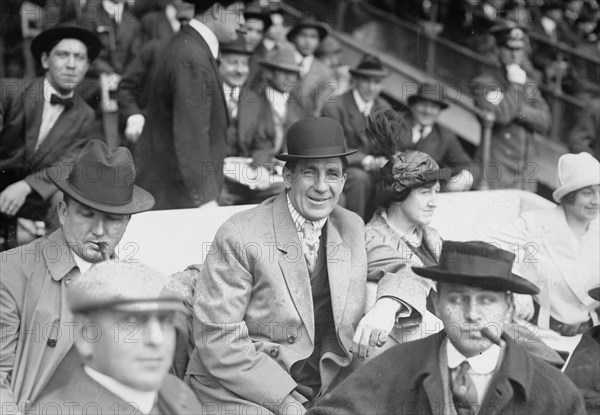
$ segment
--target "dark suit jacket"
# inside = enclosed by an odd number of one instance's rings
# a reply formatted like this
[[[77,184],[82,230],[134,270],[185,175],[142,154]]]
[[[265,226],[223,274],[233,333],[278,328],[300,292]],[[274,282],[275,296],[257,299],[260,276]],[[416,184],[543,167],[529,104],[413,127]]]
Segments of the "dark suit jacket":
[[[81,365],[64,386],[41,398],[31,406],[26,414],[33,415],[53,413],[59,408],[63,411],[58,413],[76,415],[85,414],[91,411],[100,414],[123,414],[138,415],[142,414],[137,408],[111,392],[96,382],[85,373]],[[161,415],[177,415],[181,414],[198,415],[203,413],[202,406],[188,386],[172,375],[167,375],[158,394],[158,401],[154,409],[158,408]]]
[[[362,414],[384,415],[393,414],[447,414],[448,408],[445,403],[439,359],[441,343],[446,336],[444,331],[424,339],[395,346],[358,369],[334,390],[323,398],[308,414]],[[529,354],[505,334],[503,338],[508,344],[502,363],[491,382],[479,413],[488,415],[497,414],[586,414],[581,394],[570,380],[556,368]]]
[[[190,208],[215,200],[219,194],[222,183],[222,165],[226,147],[226,137],[229,118],[217,64],[211,53],[208,45],[199,33],[189,25],[184,27],[166,44],[157,57],[156,68],[152,81],[146,123],[136,149],[135,159],[139,172],[137,183],[152,193],[156,200],[155,209]]]
[[[238,126],[237,131],[239,147],[244,155],[252,157],[255,163],[260,164],[275,162],[274,156],[285,150],[285,134],[283,141],[283,145],[276,152],[274,147],[275,133],[275,128],[273,118],[273,110],[263,89],[257,100],[252,92],[241,94],[238,113]],[[284,125],[284,134],[290,125],[302,118],[300,108],[294,102],[288,102],[286,118]]]
[[[261,40],[261,42],[252,53],[249,62],[249,72],[247,80],[247,84],[251,86],[258,87],[262,80],[262,66],[260,65],[260,61],[265,58],[268,51]]]
[[[298,101],[303,110],[304,117],[317,116],[321,113],[322,108],[327,99],[334,96],[336,91],[336,86],[334,81],[335,77],[333,71],[321,60],[315,57],[309,70],[303,78],[299,82],[299,91],[300,95]]]
[[[143,16],[140,22],[139,44],[142,46],[147,42],[151,40],[157,40],[161,42],[165,42],[171,39],[175,33],[167,18],[164,10],[159,11],[153,11]]]
[[[580,342],[572,354],[564,372],[575,384],[582,391],[585,402],[586,408],[589,414],[600,414],[600,326],[595,326],[584,333]]]
[[[361,166],[361,162],[363,158],[372,153],[371,145],[365,133],[366,125],[366,120],[363,114],[360,113],[353,96],[353,90],[350,90],[338,97],[330,99],[331,102],[326,103],[322,110],[322,116],[332,118],[338,121],[342,126],[347,140],[346,144],[348,148],[358,149],[358,153],[348,156],[349,165],[354,166]],[[377,98],[375,102],[373,110],[379,108],[389,108],[390,106],[386,101],[381,98]]]
[[[41,122],[44,103],[43,94],[43,77],[28,80],[16,79],[3,79],[0,83],[0,191],[4,190],[7,186],[20,180],[25,180],[35,192],[31,194],[26,202],[40,202],[36,198],[47,201],[56,190],[55,185],[47,178],[46,173],[50,167],[58,163],[74,161],[81,149],[90,138],[90,131],[94,118],[93,110],[75,93],[74,104],[70,109],[65,109],[49,132],[39,148],[35,150]]]

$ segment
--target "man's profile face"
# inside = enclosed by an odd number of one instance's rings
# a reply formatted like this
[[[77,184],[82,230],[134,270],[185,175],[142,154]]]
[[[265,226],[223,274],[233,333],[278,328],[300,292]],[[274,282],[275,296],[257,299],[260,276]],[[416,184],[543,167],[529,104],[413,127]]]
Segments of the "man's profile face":
[[[254,51],[261,41],[264,35],[264,24],[263,20],[251,18],[251,19],[246,20],[246,33],[244,34],[246,49],[250,52]]]
[[[90,63],[88,59],[86,44],[76,39],[63,39],[48,53],[42,53],[41,60],[42,65],[46,72],[46,77],[56,90],[62,94],[69,94],[82,81],[89,68]]]
[[[318,47],[320,42],[319,33],[316,28],[301,28],[298,32],[294,38],[293,42],[301,55],[306,56],[312,55]]]
[[[512,311],[512,298],[505,292],[492,291],[460,284],[446,283],[441,283],[437,286],[439,290],[433,297],[437,317],[443,322],[449,339],[456,348],[460,352],[467,358],[483,352],[493,344],[481,334],[481,330],[487,327],[493,334],[499,335],[504,325],[510,318]]]
[[[221,58],[219,69],[220,73],[227,85],[232,86],[240,86],[247,81],[249,70],[249,56],[244,54],[234,53],[224,53]]]
[[[359,76],[354,78],[354,83],[355,87],[362,99],[368,102],[375,100],[380,94],[383,88],[383,77],[367,77]]]
[[[339,157],[332,158],[299,160],[294,171],[284,168],[284,180],[292,205],[306,220],[316,221],[326,218],[333,210],[337,204],[347,176],[343,171],[343,164]]]
[[[227,43],[235,41],[238,36],[238,31],[241,30],[245,23],[243,12],[244,12],[244,2],[238,1],[225,8],[218,4],[214,5],[212,10],[215,15],[215,18],[218,22],[214,30],[216,36],[220,43]]]
[[[61,201],[58,207],[58,216],[67,242],[73,251],[84,260],[93,263],[103,261],[103,252],[110,256],[123,235],[131,216],[103,213],[71,199],[68,203]]]
[[[127,386],[140,391],[155,391],[159,390],[172,364],[176,343],[176,334],[174,326],[174,311],[130,311],[102,310],[91,315],[82,337],[76,336],[76,345],[86,364],[101,373],[110,377]]]

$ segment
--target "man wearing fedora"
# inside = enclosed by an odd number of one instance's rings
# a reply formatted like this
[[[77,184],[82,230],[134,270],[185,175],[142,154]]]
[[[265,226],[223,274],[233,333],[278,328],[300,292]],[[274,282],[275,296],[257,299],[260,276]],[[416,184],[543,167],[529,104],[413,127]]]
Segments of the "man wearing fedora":
[[[52,411],[64,414],[86,414],[92,412],[102,414],[126,414],[196,415],[204,413],[202,407],[189,387],[176,377],[169,374],[176,346],[176,332],[175,323],[178,313],[188,313],[176,281],[141,263],[107,261],[93,266],[85,274],[73,279],[67,292],[67,301],[72,314],[74,346],[81,360],[64,384],[37,400],[26,413],[31,415],[46,414]]]
[[[90,138],[90,130],[94,117],[93,111],[74,91],[84,77],[91,63],[97,56],[102,45],[94,33],[74,26],[63,26],[44,31],[32,41],[31,52],[45,70],[44,76],[32,79],[4,79],[0,81],[0,163],[2,167],[0,174],[0,234],[0,239],[8,240],[6,247],[15,246],[17,217],[38,221],[45,220],[49,226],[54,220],[54,209],[59,199],[55,185],[46,177],[45,171],[56,163],[73,161],[81,149]]]
[[[444,97],[443,86],[439,84],[421,83],[418,87],[416,94],[410,95],[407,101],[411,114],[411,133],[414,149],[430,155],[442,168],[447,167],[451,169],[452,177],[444,184],[443,191],[466,191],[470,189],[473,183],[473,177],[469,169],[473,161],[461,145],[456,135],[436,123],[440,113],[449,106]]]
[[[443,241],[439,265],[429,267],[412,267],[419,276],[436,281],[436,289],[432,301],[435,313],[443,323],[443,330],[424,339],[398,345],[378,356],[357,370],[308,413],[313,414],[393,414],[397,413],[440,414],[515,413],[540,414],[585,414],[583,398],[573,383],[559,370],[526,351],[501,329],[513,312],[513,293],[532,294],[539,292],[537,286],[511,272],[515,255],[487,243],[478,241],[462,242]]]
[[[325,63],[315,56],[315,53],[323,39],[327,37],[328,33],[327,27],[313,18],[303,18],[287,33],[287,39],[295,46],[295,58],[296,62],[300,67],[300,74],[298,86],[298,92],[301,106],[305,117],[315,116],[320,114],[323,105],[328,97],[335,95],[336,85],[332,82],[334,78],[333,72]]]
[[[356,215],[338,206],[337,202],[345,182],[346,157],[356,151],[346,149],[342,127],[334,120],[322,117],[313,117],[298,121],[290,127],[287,136],[288,153],[275,156],[286,163],[283,174],[286,191],[252,209],[235,215],[220,227],[208,253],[196,286],[197,297],[194,306],[195,347],[187,372],[189,382],[201,401],[214,403],[216,412],[241,413],[298,413],[332,387],[350,372],[354,354],[373,345],[382,331],[390,330],[400,303],[394,299],[399,294],[380,290],[376,304],[367,315],[357,336],[357,347],[353,347],[353,338],[364,313],[367,263],[363,221]]]
[[[227,129],[230,121],[225,97],[218,69],[219,42],[224,43],[235,41],[244,24],[244,0],[185,0],[195,5],[195,17],[172,38],[159,53],[150,91],[146,123],[136,147],[135,158],[139,169],[138,184],[148,190],[156,199],[155,209],[173,209],[198,207],[210,203],[215,205],[223,182],[223,161],[225,154]]]
[[[331,102],[324,105],[322,115],[336,120],[342,125],[346,139],[347,147],[359,150],[348,158],[349,166],[347,170],[348,179],[344,189],[345,201],[344,206],[365,219],[367,205],[372,196],[374,185],[376,177],[371,174],[378,171],[380,167],[373,153],[369,140],[365,133],[366,127],[366,121],[373,110],[380,108],[390,108],[389,104],[380,97],[384,80],[388,73],[377,56],[366,54],[355,68],[349,69],[352,77],[352,89]]]
[[[258,1],[249,5],[246,9],[244,15],[246,23],[244,38],[246,42],[246,46],[251,55],[249,63],[249,72],[248,81],[251,84],[261,82],[260,76],[261,68],[260,62],[264,59],[266,55],[275,45],[268,49],[265,42],[266,36],[273,23],[271,13],[276,11],[272,6],[262,7]]]
[[[476,157],[479,164],[474,186],[478,187],[484,179],[492,189],[515,188],[532,191],[537,189],[537,166],[532,160],[535,150],[535,143],[544,140],[549,131],[551,123],[550,110],[535,81],[523,68],[525,61],[525,33],[522,28],[511,25],[502,25],[490,29],[496,40],[495,52],[500,64],[497,70],[482,74],[471,81],[470,88],[476,106],[494,114],[495,120],[492,131],[490,159],[488,165],[482,165],[482,147],[479,147]]]
[[[0,299],[0,327],[2,334],[0,341],[0,394],[3,414],[16,410],[24,411],[37,397],[61,384],[70,374],[77,357],[72,348],[73,339],[68,334],[72,315],[64,301],[68,284],[95,263],[117,256],[116,248],[125,231],[131,215],[151,208],[155,200],[149,193],[133,184],[135,173],[131,152],[122,146],[112,151],[102,142],[92,139],[83,149],[69,173],[64,169],[54,169],[47,174],[65,196],[59,204],[58,215],[61,227],[54,232],[16,249],[3,252],[1,256]]]

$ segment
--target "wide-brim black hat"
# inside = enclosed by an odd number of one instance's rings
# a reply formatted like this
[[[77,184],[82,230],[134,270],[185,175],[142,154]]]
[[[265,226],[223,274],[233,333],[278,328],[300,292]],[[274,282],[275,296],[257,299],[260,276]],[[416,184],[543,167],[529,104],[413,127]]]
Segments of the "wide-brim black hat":
[[[287,133],[287,143],[288,153],[275,156],[279,160],[286,161],[302,159],[319,159],[337,157],[344,157],[356,152],[357,150],[348,150],[345,143],[346,141],[342,126],[335,119],[324,117],[311,117],[295,122],[289,129]]]
[[[442,110],[448,108],[449,104],[443,100],[443,86],[440,84],[423,83],[419,85],[419,86],[416,94],[409,96],[407,100],[409,106],[410,106],[419,101],[427,101],[432,102],[440,106]]]
[[[57,42],[63,39],[75,39],[79,40],[86,45],[88,58],[92,62],[98,55],[102,47],[101,41],[95,33],[89,30],[73,25],[62,25],[46,30],[42,32],[32,40],[31,47],[31,51],[36,60],[39,61],[43,52],[47,50],[48,46]]]
[[[435,281],[458,284],[482,288],[487,290],[504,292],[508,291],[523,294],[534,295],[539,293],[539,289],[536,285],[512,272],[515,255],[492,244],[480,241],[459,242],[451,241],[443,241],[439,265],[428,267],[412,267],[413,272],[421,276]]]
[[[68,173],[66,169],[58,169],[58,173],[52,169],[48,172],[48,176],[60,190],[78,202],[98,211],[111,214],[133,214],[149,210],[154,206],[155,199],[149,192],[134,184],[135,178],[135,168],[131,152],[124,146],[111,151],[106,144],[98,140],[91,140],[81,151],[75,163]]]
[[[374,77],[383,78],[388,76],[389,72],[383,66],[379,58],[375,55],[365,54],[357,66],[349,69],[350,74],[354,76],[370,77]]]
[[[315,28],[318,32],[320,40],[321,42],[328,35],[329,31],[326,25],[317,21],[313,18],[305,18],[296,23],[288,33],[287,38],[291,43],[294,38],[301,29],[308,28]]]
[[[600,301],[600,286],[598,287],[596,287],[588,291],[588,295],[597,301]]]

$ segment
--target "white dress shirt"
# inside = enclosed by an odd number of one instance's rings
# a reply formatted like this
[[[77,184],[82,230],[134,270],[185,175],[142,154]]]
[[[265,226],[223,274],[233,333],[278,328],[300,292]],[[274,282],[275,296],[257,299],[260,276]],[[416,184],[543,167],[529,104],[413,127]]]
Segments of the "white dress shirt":
[[[238,106],[241,87],[239,85],[235,85],[231,86],[223,82],[223,89],[230,114],[231,118],[236,118],[238,110]]]
[[[37,150],[44,140],[64,110],[66,108],[62,105],[58,104],[53,105],[50,103],[51,95],[54,94],[62,98],[69,98],[73,97],[73,92],[67,96],[60,95],[45,77],[44,79],[43,85],[44,107],[43,105],[42,119],[36,145],[35,149]]]
[[[289,92],[284,93],[280,92],[269,86],[267,86],[265,90],[266,97],[275,113],[280,119],[285,120],[287,113],[287,104],[289,100]]]
[[[314,59],[314,55],[303,56],[301,53],[296,50],[294,52],[296,62],[299,64],[300,68],[300,76],[303,77],[308,73],[313,63]]]
[[[427,137],[431,132],[433,128],[432,126],[423,126],[416,122],[412,129],[412,142],[415,143],[419,142],[421,139]]]
[[[294,207],[291,202],[290,198],[288,193],[287,200],[288,208],[292,217],[300,241],[304,240],[304,226],[307,219],[302,216]],[[327,217],[318,221],[312,221],[314,227],[316,240],[315,245],[315,251],[318,252],[320,243],[320,237],[324,226],[328,218]]]
[[[369,116],[372,108],[374,104],[374,101],[365,101],[360,94],[356,89],[353,89],[353,96],[356,104],[359,110],[359,112],[365,116]]]
[[[195,30],[201,35],[208,45],[212,55],[216,60],[219,52],[219,42],[216,36],[212,30],[208,28],[205,24],[194,18],[187,24]]]

